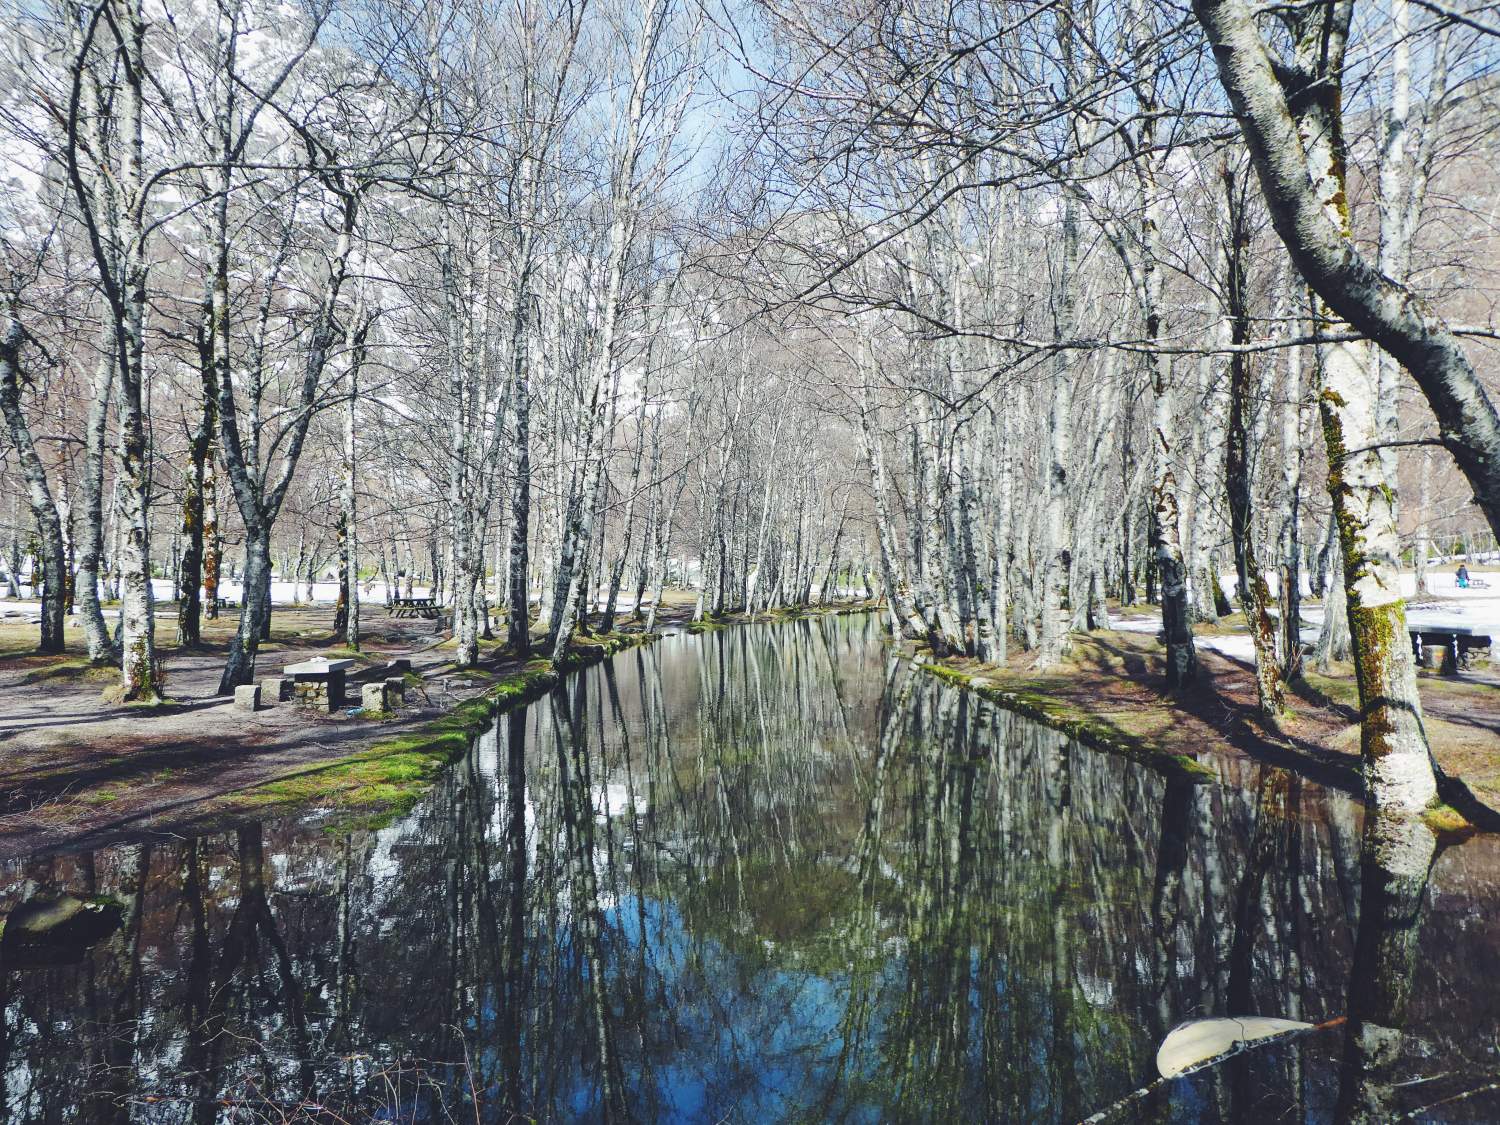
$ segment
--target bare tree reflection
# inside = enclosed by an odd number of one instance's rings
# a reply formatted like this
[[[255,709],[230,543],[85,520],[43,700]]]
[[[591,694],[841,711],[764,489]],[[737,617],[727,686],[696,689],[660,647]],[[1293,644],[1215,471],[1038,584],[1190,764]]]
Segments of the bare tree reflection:
[[[1366,865],[1357,877],[1359,808],[1284,774],[1229,762],[1219,785],[1085,750],[1052,731],[944,685],[891,656],[865,621],[830,619],[664,640],[576,677],[546,701],[503,720],[408,814],[390,825],[328,835],[317,821],[268,823],[199,838],[0,867],[0,910],[43,889],[96,889],[127,901],[127,925],[76,965],[0,973],[0,1088],[7,1120],[52,1120],[81,1105],[98,1121],[130,1113],[165,1122],[220,1120],[224,1104],[273,1106],[278,1117],[411,1120],[1076,1120],[1139,1085],[1166,1030],[1187,1018],[1248,1012],[1321,1020],[1348,1009],[1355,1021],[1342,1059],[1317,1037],[1167,1084],[1139,1104],[1147,1120],[1325,1119],[1336,1102],[1351,1121],[1394,1113],[1397,1074],[1411,1075],[1414,1021],[1426,1053],[1467,1074],[1466,1031],[1491,1032],[1481,998],[1449,1026],[1422,997],[1422,973],[1472,985],[1488,855],[1449,867],[1450,918],[1419,927],[1420,886]]]
[[[1360,919],[1349,986],[1345,1046],[1340,1075],[1337,1117],[1342,1122],[1385,1122],[1398,1117],[1396,1084],[1430,873],[1437,851],[1436,837],[1422,820],[1373,810],[1368,814],[1361,853]]]

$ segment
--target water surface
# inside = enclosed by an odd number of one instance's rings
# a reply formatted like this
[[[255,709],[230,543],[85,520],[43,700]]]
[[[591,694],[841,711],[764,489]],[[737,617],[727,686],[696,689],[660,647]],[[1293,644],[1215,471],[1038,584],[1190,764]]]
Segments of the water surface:
[[[128,907],[119,931],[63,964],[3,962],[0,1055],[6,1121],[226,1121],[340,1113],[348,1120],[1023,1121],[1076,1121],[1153,1078],[1156,1044],[1182,1019],[1253,1012],[1319,1022],[1348,1012],[1351,998],[1411,994],[1395,1044],[1375,1066],[1336,1029],[1256,1052],[1160,1089],[1126,1117],[1154,1121],[1332,1121],[1340,1102],[1425,1110],[1425,1120],[1500,1120],[1500,1095],[1461,1096],[1500,1072],[1500,861],[1486,838],[1442,851],[1431,871],[1360,915],[1371,879],[1356,802],[1271,768],[1225,758],[1219,784],[1191,784],[1091,750],[890,660],[869,618],[831,618],[666,639],[578,675],[550,698],[500,721],[409,815],[383,829],[331,834],[316,816],[250,824],[230,833],[31,858],[0,867],[0,911],[45,890],[117,894]]]

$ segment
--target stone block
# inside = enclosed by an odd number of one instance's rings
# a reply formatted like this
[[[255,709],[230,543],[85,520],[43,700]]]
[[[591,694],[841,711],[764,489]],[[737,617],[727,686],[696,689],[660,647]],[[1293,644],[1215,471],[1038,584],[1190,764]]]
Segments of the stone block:
[[[401,657],[390,661],[388,665],[388,672],[394,675],[404,674],[412,671],[412,665],[409,658]]]
[[[384,680],[389,704],[405,703],[407,684],[405,679],[400,677],[391,677]]]
[[[288,676],[273,676],[264,678],[261,682],[262,694],[262,702],[268,705],[288,701],[293,697],[293,678]]]
[[[325,712],[335,710],[337,706],[331,703],[328,683],[326,679],[299,679],[293,685],[293,699],[298,705]]]
[[[1495,649],[1488,638],[1481,637],[1460,641],[1459,664],[1460,670],[1481,670],[1494,663]]]
[[[234,709],[241,711],[253,712],[259,709],[261,698],[261,686],[257,684],[236,686],[234,693]]]
[[[1422,650],[1422,665],[1429,669],[1447,675],[1457,674],[1452,649],[1448,644],[1424,644]]]
[[[384,682],[362,684],[361,693],[361,704],[363,709],[367,711],[386,711],[388,702],[387,690]]]

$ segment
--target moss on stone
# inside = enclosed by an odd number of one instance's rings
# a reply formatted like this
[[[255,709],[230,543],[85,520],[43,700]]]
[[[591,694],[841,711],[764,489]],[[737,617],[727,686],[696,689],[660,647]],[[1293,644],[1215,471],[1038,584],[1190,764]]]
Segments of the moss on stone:
[[[96,663],[85,657],[62,660],[44,665],[22,676],[18,683],[26,686],[57,681],[106,680],[118,678],[118,672],[112,663]]]
[[[1450,805],[1440,804],[1430,808],[1423,813],[1422,820],[1439,836],[1465,835],[1476,830],[1475,826],[1461,813]]]

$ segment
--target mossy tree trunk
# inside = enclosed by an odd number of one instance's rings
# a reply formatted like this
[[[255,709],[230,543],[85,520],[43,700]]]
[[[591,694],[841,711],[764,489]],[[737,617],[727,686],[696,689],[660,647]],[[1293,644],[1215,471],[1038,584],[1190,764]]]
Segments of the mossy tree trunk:
[[[199,327],[197,343],[203,400],[199,421],[189,444],[189,467],[185,482],[182,510],[182,532],[184,543],[179,572],[178,644],[187,648],[200,644],[203,607],[201,589],[205,584],[205,471],[211,455],[213,437],[217,427],[214,352],[213,302],[211,292],[204,302],[204,314]]]
[[[348,626],[348,617],[351,593],[349,584],[348,533],[348,523],[345,515],[341,512],[336,522],[335,533],[338,580],[334,614],[333,632],[336,638],[344,634]],[[295,589],[295,576],[292,582]]]
[[[102,665],[113,663],[119,656],[103,617],[99,594],[99,577],[103,548],[103,479],[106,450],[108,414],[113,393],[115,372],[111,333],[106,333],[94,379],[93,392],[86,424],[84,473],[81,490],[82,534],[78,547],[76,580],[77,614],[83,626],[90,662]]]
[[[211,449],[206,459],[202,493],[203,507],[203,562],[202,569],[203,609],[202,618],[217,619],[219,615],[219,582],[222,554],[217,495],[217,473]]]
[[[1377,372],[1371,347],[1361,340],[1323,345],[1317,395],[1329,462],[1329,480],[1344,567],[1344,584],[1361,706],[1362,753],[1369,799],[1381,810],[1418,812],[1436,799],[1436,778],[1423,723],[1400,586],[1396,499],[1378,455]],[[1316,5],[1292,18],[1292,56],[1275,71],[1250,9],[1240,0],[1195,0],[1195,9],[1214,47],[1222,82],[1237,107],[1277,229],[1305,275],[1318,267],[1299,240],[1331,240],[1352,248],[1345,175],[1346,149],[1342,131],[1342,73],[1352,5]],[[1327,336],[1348,335],[1348,327],[1329,301],[1321,299],[1315,312],[1316,328]],[[1328,284],[1322,284],[1319,298],[1329,295]]]
[[[147,294],[147,183],[144,173],[145,53],[146,17],[139,0],[124,0],[114,31],[123,76],[118,94],[122,145],[120,185],[121,203],[116,234],[120,247],[114,312],[118,320],[117,358],[119,379],[118,444],[122,536],[117,561],[121,578],[122,668],[123,698],[134,702],[159,699],[161,678],[155,652],[154,605],[150,566],[150,514],[151,468],[146,434],[144,340]]]
[[[220,694],[232,693],[235,686],[254,682],[257,652],[264,628],[269,621],[270,529],[264,524],[246,529],[245,550],[245,567],[242,579],[242,597],[238,627],[231,643],[229,655],[218,690]]]
[[[1258,561],[1254,539],[1252,449],[1250,418],[1253,369],[1248,355],[1238,350],[1229,355],[1229,407],[1225,467],[1231,534],[1236,564],[1237,596],[1252,639],[1259,709],[1267,716],[1280,716],[1285,709],[1285,695],[1276,648],[1277,626],[1270,612],[1270,591]],[[1243,180],[1226,161],[1221,171],[1224,205],[1222,213],[1227,222],[1228,232],[1224,290],[1230,343],[1238,347],[1247,343],[1250,336],[1246,257],[1249,247]]]
[[[340,632],[346,647],[357,652],[361,646],[361,630],[359,596],[359,550],[356,477],[358,462],[358,428],[357,407],[364,350],[369,324],[364,315],[363,286],[346,335],[346,346],[349,356],[348,385],[343,414],[343,456],[340,467],[340,521],[343,532],[340,555],[341,591],[344,595],[346,608]]]
[[[1181,547],[1176,468],[1176,431],[1173,419],[1174,406],[1169,384],[1168,364],[1158,355],[1150,356],[1155,401],[1154,412],[1155,455],[1158,459],[1152,489],[1154,513],[1152,545],[1158,579],[1166,650],[1166,679],[1169,690],[1190,685],[1196,678],[1197,662],[1192,632],[1186,568]],[[1147,337],[1155,339],[1157,330],[1154,316],[1149,318]]]
[[[1302,571],[1302,470],[1304,454],[1304,404],[1301,349],[1291,348],[1287,350],[1281,409],[1282,437],[1282,515],[1280,535],[1280,590],[1283,675],[1290,682],[1301,675],[1302,653],[1301,575]],[[1284,302],[1291,310],[1299,307],[1298,298],[1293,296]],[[1299,314],[1292,322],[1294,332],[1302,322]]]
[[[1434,833],[1422,819],[1388,815],[1379,811],[1367,818],[1361,852],[1360,912],[1349,988],[1344,1046],[1335,1119],[1340,1122],[1371,1123],[1400,1119],[1403,1106],[1400,1095],[1403,1032],[1411,997],[1429,874],[1437,851]]]

